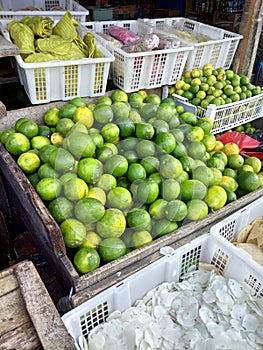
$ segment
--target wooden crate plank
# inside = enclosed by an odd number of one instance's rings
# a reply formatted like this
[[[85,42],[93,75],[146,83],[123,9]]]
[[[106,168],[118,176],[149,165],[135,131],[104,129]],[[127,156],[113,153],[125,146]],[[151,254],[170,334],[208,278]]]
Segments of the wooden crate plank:
[[[28,312],[44,349],[52,350],[63,349],[71,350],[75,349],[73,340],[67,332],[63,322],[45,287],[36,270],[32,268],[32,263],[28,261],[25,264],[17,266],[15,271],[25,303]]]
[[[0,349],[3,350],[43,350],[43,348],[36,332],[31,321],[30,321],[17,328],[6,333],[1,336]]]
[[[1,283],[0,286],[0,298],[6,294],[11,292],[12,291],[16,290],[19,287],[18,282],[14,275],[12,274],[5,276],[2,277],[0,273],[0,279]]]
[[[15,290],[2,296],[0,304],[0,336],[10,330],[16,329],[21,326],[25,323],[31,321],[26,311],[22,295],[19,288]]]
[[[19,55],[19,51],[18,47],[6,39],[1,35],[0,36],[0,57],[5,57]]]

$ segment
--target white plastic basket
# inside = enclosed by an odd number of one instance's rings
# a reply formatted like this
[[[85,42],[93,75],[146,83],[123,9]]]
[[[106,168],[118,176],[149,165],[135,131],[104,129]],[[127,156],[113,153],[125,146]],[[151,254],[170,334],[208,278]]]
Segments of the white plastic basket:
[[[240,256],[252,266],[257,266],[259,271],[263,274],[263,266],[261,266],[254,261],[251,255],[241,248],[237,247],[229,241],[236,236],[240,231],[247,226],[255,219],[263,216],[263,198],[260,198],[255,201],[241,209],[236,212],[220,222],[212,226],[210,230],[210,234],[217,239],[220,243],[225,245],[227,247],[232,248],[236,255]]]
[[[263,276],[258,270],[251,267],[247,264],[235,254],[231,247],[224,246],[217,242],[210,234],[205,234],[178,248],[170,255],[163,257],[115,285],[104,291],[62,316],[64,324],[75,341],[81,336],[87,337],[88,333],[99,324],[104,322],[109,314],[116,310],[123,311],[134,304],[135,301],[141,298],[151,289],[164,282],[179,281],[181,276],[190,270],[198,268],[199,262],[209,263],[213,265],[226,277],[230,277],[246,284],[251,294],[258,298],[261,304],[263,293]],[[79,349],[77,342],[75,348]]]
[[[195,109],[195,113],[198,118],[209,117],[213,122],[213,126],[212,133],[215,134],[220,133],[224,131],[229,130],[235,127],[254,120],[262,117],[263,109],[263,93],[237,102],[235,102],[218,106],[211,104],[205,109],[199,106],[194,106],[188,102],[189,101],[185,98],[176,94],[172,94],[176,102],[185,107],[191,106]]]
[[[143,19],[143,22],[154,28],[165,31],[171,35],[177,30],[183,31],[198,37],[208,36],[212,39],[204,42],[200,42],[193,44],[193,48],[188,57],[185,67],[185,71],[190,71],[195,68],[201,69],[205,64],[210,63],[216,68],[222,67],[226,69],[230,68],[239,43],[243,36],[226,30],[202,23],[187,18],[176,17],[172,18]]]
[[[173,84],[181,78],[189,53],[193,48],[192,46],[188,46],[171,49],[156,50],[149,52],[127,53],[123,50],[115,46],[111,42],[101,39],[104,44],[110,52],[114,55],[115,59],[111,68],[111,77],[115,85],[127,93],[137,91],[140,89],[147,89],[160,87],[164,85],[169,85]],[[108,28],[113,25],[126,28],[139,35],[148,34],[154,32],[154,29],[140,21],[134,20],[127,20],[123,21],[110,21],[88,22],[85,24],[87,29],[100,33],[108,34]]]
[[[0,19],[11,20],[21,20],[25,16],[33,16],[40,15],[44,17],[49,17],[54,20],[58,20],[64,15],[66,11],[70,11],[73,16],[80,22],[84,22],[88,19],[85,18],[89,15],[89,11],[78,3],[77,1],[71,0],[13,0],[0,0]],[[32,7],[41,9],[41,11],[27,10],[20,10],[31,6]],[[60,7],[66,10],[65,11],[59,10],[51,10],[56,7]]]
[[[14,57],[20,82],[24,87],[26,93],[32,104],[40,104],[58,100],[69,100],[75,97],[93,97],[100,96],[105,94],[109,73],[110,65],[114,60],[114,56],[96,40],[97,45],[104,57],[102,58],[85,58],[77,60],[54,61],[35,63],[25,63],[20,55]],[[9,33],[7,29],[7,25],[9,21],[1,21],[2,33],[7,40],[11,41]]]

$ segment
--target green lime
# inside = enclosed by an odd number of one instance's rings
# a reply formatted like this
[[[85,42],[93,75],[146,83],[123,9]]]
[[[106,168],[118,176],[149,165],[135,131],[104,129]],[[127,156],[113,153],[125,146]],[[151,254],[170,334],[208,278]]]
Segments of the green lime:
[[[70,103],[76,106],[77,107],[85,107],[86,105],[86,103],[83,98],[79,97],[74,97],[76,98],[72,98],[69,103]]]
[[[115,237],[104,238],[100,243],[98,252],[101,258],[104,262],[107,262],[115,260],[120,257],[126,254],[126,246],[124,242],[119,238]]]
[[[56,127],[56,126],[60,119],[59,114],[59,109],[55,107],[54,107],[45,112],[45,113],[43,118],[46,125],[50,127]]]
[[[85,274],[94,270],[100,266],[100,257],[96,249],[87,247],[80,247],[74,256],[74,264],[79,273]]]
[[[93,111],[93,114],[94,118],[97,122],[101,124],[105,124],[110,123],[113,119],[113,112],[111,106],[107,104],[97,104]]]
[[[73,120],[75,112],[77,108],[77,106],[73,104],[70,103],[66,103],[66,104],[60,107],[58,113],[58,115],[60,119],[65,118],[71,119]]]
[[[127,174],[126,175],[127,177],[131,182],[135,180],[142,179],[146,179],[147,173],[145,169],[142,164],[137,163],[133,163],[128,166]]]
[[[105,168],[106,172],[107,172],[115,177],[120,177],[124,175],[127,171],[129,166],[127,159],[124,156],[117,154],[118,155],[114,155],[106,160],[105,164]]]
[[[5,145],[7,139],[9,135],[14,133],[16,132],[15,129],[7,129],[3,130],[0,134],[0,142]]]
[[[157,199],[153,202],[150,204],[149,209],[149,213],[153,219],[158,220],[164,217],[165,216],[165,212],[168,201],[167,201],[163,199],[159,198],[160,199]]]
[[[133,203],[132,198],[132,196],[129,190],[123,187],[121,187],[117,186],[109,191],[107,195],[107,203],[108,207],[116,208],[122,210],[126,210],[130,209]]]
[[[243,171],[245,172],[240,173],[237,178],[237,181],[239,185],[241,190],[243,190],[247,192],[251,192],[254,191],[260,187],[261,183],[259,177],[256,173],[248,171]]]
[[[119,237],[124,233],[126,226],[126,219],[122,211],[116,208],[109,208],[107,209],[106,209],[105,213],[101,220],[96,223],[96,230],[99,235],[104,238],[113,237]]]
[[[106,174],[102,174],[100,178],[96,184],[96,186],[97,186],[102,189],[106,192],[108,192],[117,186],[117,181],[115,177],[113,175],[105,173]]]
[[[160,157],[160,162],[159,171],[161,175],[162,176],[168,178],[175,178],[179,176],[182,173],[183,169],[182,163],[177,159],[172,156],[172,155],[167,154]]]
[[[111,95],[111,98],[113,102],[128,102],[128,97],[127,93],[119,89],[115,89]]]
[[[203,199],[205,196],[207,192],[207,188],[205,184],[204,186],[204,183],[198,180],[192,179],[191,179],[184,181],[181,185],[181,199],[185,202],[187,202],[192,199]]]
[[[119,141],[119,137],[120,131],[119,127],[114,123],[108,123],[104,125],[103,126],[101,130],[101,134],[103,137],[105,142],[111,143],[115,143]]]
[[[39,167],[37,172],[40,179],[48,177],[50,178],[54,177],[58,178],[59,176],[58,172],[54,169],[50,163],[44,163]]]
[[[180,195],[181,189],[180,183],[176,180],[171,178],[167,179],[163,179],[162,183],[161,181],[160,189],[161,197],[166,200],[168,201],[176,199]]]
[[[55,170],[62,173],[70,171],[74,169],[75,161],[75,160],[71,153],[66,150],[62,148],[55,148],[50,154],[50,155],[49,159],[50,163]]]
[[[165,214],[166,218],[171,221],[182,221],[187,215],[187,206],[183,201],[175,199],[176,200],[173,200],[169,201],[166,207]]]
[[[127,103],[123,102],[114,102],[111,106],[113,113],[115,119],[123,117],[129,117],[130,107]]]
[[[192,171],[192,179],[201,181],[205,186],[210,186],[214,184],[214,174],[212,170],[208,167],[204,165],[202,165],[195,167]]]
[[[135,149],[139,158],[141,158],[141,159],[148,156],[154,156],[156,151],[156,146],[154,142],[149,140],[138,140],[137,138],[137,144],[135,145]]]
[[[154,180],[150,179],[145,179],[147,180],[143,180],[139,185],[137,190],[137,194],[136,199],[137,199],[142,203],[150,204],[156,200],[159,194],[159,187],[157,183]]]
[[[227,195],[226,190],[222,187],[218,185],[214,185],[210,187],[209,187],[207,191],[207,195],[206,196],[205,201],[209,208],[213,209],[211,210],[216,210],[221,208],[226,204],[227,200]]]
[[[140,163],[145,169],[147,173],[147,174],[151,174],[157,172],[159,168],[159,163],[160,163],[158,158],[153,156],[145,156],[140,162]]]
[[[39,128],[37,123],[29,119],[24,119],[24,117],[21,123],[16,123],[16,132],[22,133],[23,134],[28,138],[30,139],[35,136],[38,135]]]
[[[28,151],[30,148],[30,142],[28,138],[23,134],[15,132],[16,133],[11,133],[7,138],[5,143],[5,147],[7,151],[13,155],[18,156],[23,153]]]
[[[149,229],[151,226],[151,217],[148,211],[142,208],[135,208],[133,209],[127,213],[127,223],[129,227],[139,231],[144,230],[149,230]]]
[[[93,156],[95,152],[96,146],[91,136],[85,133],[77,131],[74,131],[65,137],[63,141],[63,145],[75,158],[79,159],[87,157],[91,157]]]
[[[101,162],[97,159],[89,157],[85,158],[83,158],[78,162],[77,169],[77,173],[79,177],[89,184],[93,184],[97,183],[101,176],[103,172],[103,166]]]
[[[153,138],[155,131],[153,125],[149,123],[143,122],[135,125],[135,133],[137,138],[143,139],[150,140]]]
[[[135,125],[133,121],[128,117],[124,117],[126,116],[122,117],[121,117],[116,120],[116,123],[120,130],[120,135],[123,139],[124,138],[128,137],[134,134],[135,130]]]
[[[85,197],[88,193],[89,189],[87,183],[82,179],[77,177],[73,177],[75,178],[70,179],[63,184],[63,190],[65,195],[69,200],[73,201],[81,199]]]
[[[105,213],[105,208],[103,204],[98,200],[94,198],[81,198],[76,204],[74,210],[75,215],[78,220],[85,224],[90,224],[95,223],[102,219]]]
[[[155,238],[157,238],[172,232],[176,231],[178,228],[178,223],[174,221],[174,222],[169,220],[166,218],[162,218],[162,219],[155,221],[153,225],[152,226],[152,236]]]
[[[208,215],[208,210],[209,212],[208,206],[205,202],[199,199],[193,199],[187,202],[187,219],[195,221],[200,220],[204,218]]]
[[[156,145],[160,148],[160,150],[165,152],[169,154],[172,153],[175,148],[176,144],[176,142],[175,138],[172,133],[167,132],[164,132],[160,133],[156,136],[155,141]]]
[[[48,209],[50,213],[56,222],[59,223],[63,222],[63,221],[72,217],[73,213],[73,204],[71,201],[64,197],[58,197],[51,201],[48,205]]]
[[[44,200],[50,201],[54,199],[59,196],[62,190],[62,184],[59,179],[58,179],[54,177],[50,178],[46,178],[40,179],[40,180],[36,186],[36,190],[40,197]]]
[[[118,154],[118,149],[116,145],[115,144],[106,142],[107,143],[104,143],[102,147],[97,147],[96,151],[96,155],[97,159],[104,163],[106,160],[110,158],[114,155]]]
[[[152,237],[149,231],[145,230],[140,230],[142,231],[137,231],[132,234],[132,238],[131,239],[133,248],[135,248],[136,249],[145,245],[152,242]]]

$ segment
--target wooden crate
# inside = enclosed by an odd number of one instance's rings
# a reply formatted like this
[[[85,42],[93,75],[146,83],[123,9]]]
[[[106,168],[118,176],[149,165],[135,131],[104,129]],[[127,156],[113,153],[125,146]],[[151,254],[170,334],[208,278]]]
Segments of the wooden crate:
[[[55,350],[60,349],[71,350],[75,349],[73,341],[66,329],[57,310],[50,297],[32,262],[28,261],[24,261],[6,269],[0,272],[0,348],[4,350]]]
[[[52,217],[44,204],[26,177],[10,154],[5,150],[4,146],[0,143],[0,170],[4,181],[9,193],[11,203],[16,207],[28,230],[37,243],[48,262],[56,272],[56,275],[62,285],[69,290],[72,286],[74,290],[71,304],[75,307],[84,301],[127,277],[156,260],[160,258],[160,248],[164,246],[171,245],[184,239],[190,239],[198,230],[201,235],[208,226],[220,220],[263,195],[263,187],[210,214],[202,220],[185,224],[174,232],[159,238],[147,245],[134,250],[114,261],[110,262],[91,272],[84,275],[79,275],[68,256],[66,250],[62,235],[59,227]],[[56,102],[48,104],[42,105],[7,112],[6,116],[1,119],[0,131],[6,128],[13,127],[17,119],[30,116],[31,119],[40,122],[44,114],[49,108],[62,106],[66,102]],[[96,99],[87,98],[86,102],[96,102]],[[149,92],[161,93],[158,89]],[[111,91],[106,94],[110,95]]]

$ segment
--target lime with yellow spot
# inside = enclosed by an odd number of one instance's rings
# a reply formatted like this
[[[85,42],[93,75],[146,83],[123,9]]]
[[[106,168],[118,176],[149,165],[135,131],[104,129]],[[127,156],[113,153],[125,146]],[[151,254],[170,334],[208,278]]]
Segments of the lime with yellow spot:
[[[84,240],[80,247],[81,248],[85,247],[86,248],[92,248],[98,250],[100,244],[102,240],[101,238],[97,233],[92,231],[88,231]]]
[[[164,217],[165,216],[165,212],[168,201],[162,198],[159,198],[150,204],[149,209],[149,213],[152,218],[156,220],[158,220]]]
[[[162,155],[160,158],[160,164],[159,169],[160,175],[166,178],[175,178],[179,176],[182,173],[183,169],[182,163],[171,155],[169,154],[165,154],[167,155]]]
[[[105,213],[105,208],[103,204],[97,199],[93,198],[86,198],[88,197],[78,200],[74,208],[74,211],[76,218],[85,224],[90,224],[95,223],[102,219]]]
[[[56,132],[59,132],[64,138],[70,130],[75,124],[73,120],[69,118],[63,118],[61,119],[60,119],[56,126]]]
[[[26,153],[23,153],[18,157],[17,162],[18,166],[22,169],[22,171],[28,174],[31,174],[37,171],[41,164],[41,161],[38,155],[34,153],[28,152],[24,152]]]
[[[152,242],[153,239],[149,231],[145,230],[140,230],[142,231],[137,231],[132,234],[132,245],[134,249],[136,249]]]
[[[215,210],[222,208],[226,203],[227,201],[227,195],[226,191],[222,186],[218,185],[214,185],[210,187],[209,187],[207,191],[207,194],[205,200],[206,203],[210,209]]]
[[[115,177],[111,174],[105,173],[106,174],[102,174],[100,178],[96,184],[96,186],[102,189],[106,192],[108,192],[117,186],[117,181]]]
[[[202,141],[204,137],[204,132],[202,128],[198,126],[193,126],[186,134],[186,136],[187,140],[191,142],[198,141]]]
[[[125,244],[120,238],[116,237],[110,237],[102,240],[100,243],[98,251],[101,258],[105,263],[111,261],[115,260],[126,254],[126,246]]]
[[[153,104],[158,105],[162,104],[161,103],[161,97],[158,95],[154,93],[150,94],[148,94],[144,102]]]
[[[76,248],[80,246],[84,240],[86,236],[86,229],[83,223],[78,220],[73,218],[70,218],[65,220],[60,224],[60,228],[62,233],[65,244],[68,248]]]
[[[232,142],[229,142],[225,144],[222,150],[227,156],[231,155],[232,154],[239,154],[239,147],[236,143]]]
[[[86,196],[88,198],[94,198],[98,200],[104,205],[106,204],[106,197],[107,199],[106,192],[102,189],[100,188],[95,186],[95,187],[90,188]]]
[[[45,113],[43,117],[45,124],[50,127],[56,127],[56,126],[60,119],[59,114],[59,109],[55,107],[54,107],[52,108],[51,108],[47,111]]]
[[[92,271],[96,269],[100,266],[100,257],[96,249],[87,247],[80,247],[74,256],[74,264],[78,272],[82,274],[85,274]]]
[[[218,184],[226,190],[231,192],[235,192],[239,186],[236,180],[232,177],[225,175],[223,175],[222,178],[221,182]]]
[[[111,98],[113,102],[128,102],[128,94],[125,92],[119,89],[115,89],[111,95]]]
[[[142,96],[143,100],[143,102],[146,98],[148,94],[147,93],[145,90],[139,90],[138,93],[139,94]]]
[[[202,142],[205,146],[206,147],[206,151],[209,152],[213,150],[216,144],[216,138],[214,134],[204,134],[204,136],[202,140]]]
[[[76,177],[66,181],[63,185],[63,190],[66,197],[67,198],[72,201],[78,200],[84,198],[88,193],[89,189],[87,183],[83,180],[77,177]]]
[[[249,157],[244,160],[244,164],[247,165],[253,166],[252,167],[255,173],[259,173],[262,167],[260,159],[256,157],[252,156],[250,157]]]
[[[104,215],[96,224],[96,231],[102,238],[115,237],[120,237],[124,232],[126,228],[126,220],[125,216],[122,211],[116,208],[107,208]]]
[[[39,195],[43,200],[50,201],[56,198],[61,194],[62,190],[62,185],[61,181],[57,178],[53,177],[51,178],[45,177],[47,178],[40,179],[36,186],[36,190]]]
[[[59,132],[56,132],[52,133],[52,134],[50,138],[51,143],[54,145],[58,145],[58,146],[62,144],[64,139],[64,138]]]
[[[119,140],[120,130],[118,126],[114,123],[108,123],[104,125],[103,126],[101,130],[101,134],[103,137],[105,142],[114,143],[118,142]]]

